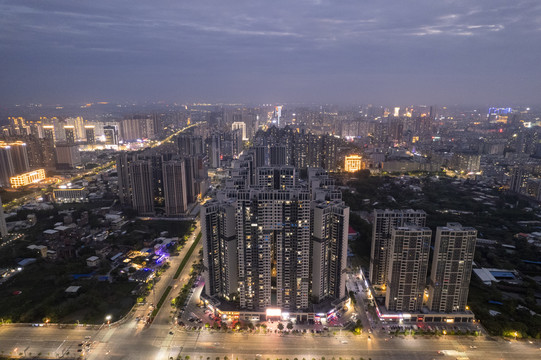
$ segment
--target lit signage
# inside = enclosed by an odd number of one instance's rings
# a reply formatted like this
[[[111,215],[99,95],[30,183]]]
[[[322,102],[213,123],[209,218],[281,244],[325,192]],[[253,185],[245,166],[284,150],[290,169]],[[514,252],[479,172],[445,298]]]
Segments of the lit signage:
[[[266,316],[281,316],[281,309],[273,308],[267,308],[266,311]]]

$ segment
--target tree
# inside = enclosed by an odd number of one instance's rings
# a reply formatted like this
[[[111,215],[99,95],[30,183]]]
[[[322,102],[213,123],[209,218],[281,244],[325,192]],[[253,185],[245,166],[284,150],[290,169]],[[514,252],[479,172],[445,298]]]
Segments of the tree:
[[[292,322],[288,322],[287,325],[287,329],[292,330],[293,328],[293,323]]]
[[[284,327],[282,323],[280,323],[278,324],[278,328],[281,332],[284,328]]]

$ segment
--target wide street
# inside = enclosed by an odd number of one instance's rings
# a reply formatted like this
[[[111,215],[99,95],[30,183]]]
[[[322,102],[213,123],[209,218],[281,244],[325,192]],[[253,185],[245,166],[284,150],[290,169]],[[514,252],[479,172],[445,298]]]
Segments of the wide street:
[[[169,334],[171,328],[168,324],[152,326],[142,331],[137,331],[135,320],[130,320],[121,326],[109,328],[105,327],[98,331],[80,328],[66,329],[59,329],[55,327],[25,327],[5,326],[0,328],[0,348],[4,355],[8,355],[10,351],[36,355],[41,352],[40,358],[55,357],[56,353],[65,354],[64,358],[71,358],[77,354],[78,345],[89,335],[95,343],[87,359],[167,359],[179,355],[190,355],[192,359],[209,357],[213,358],[227,356],[231,359],[253,359],[257,357],[274,359],[279,358],[319,359],[323,356],[327,357],[387,359],[413,359],[454,358],[465,355],[471,359],[522,359],[540,359],[539,343],[495,341],[484,338],[463,337],[417,338],[408,337],[386,340],[374,336],[369,340],[366,335],[357,336],[349,335],[336,336],[304,335],[293,335],[281,336],[277,334],[261,335],[217,332],[206,330],[199,332],[175,331],[173,335]],[[447,355],[437,354],[443,350]]]

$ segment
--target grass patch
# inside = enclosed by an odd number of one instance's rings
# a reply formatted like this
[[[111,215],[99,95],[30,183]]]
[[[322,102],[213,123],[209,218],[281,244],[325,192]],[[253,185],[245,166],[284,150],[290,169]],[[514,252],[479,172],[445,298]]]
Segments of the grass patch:
[[[200,231],[194,242],[188,251],[188,252],[182,261],[177,270],[173,278],[177,280],[179,276],[183,269],[186,265],[188,261],[195,249],[201,238],[202,234]]]

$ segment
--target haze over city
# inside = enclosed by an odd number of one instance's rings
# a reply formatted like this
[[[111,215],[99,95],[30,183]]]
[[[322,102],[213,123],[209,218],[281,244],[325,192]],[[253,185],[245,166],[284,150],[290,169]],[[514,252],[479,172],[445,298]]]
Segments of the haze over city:
[[[62,1],[0,0],[0,359],[133,360],[394,360],[425,359],[488,360],[539,360],[541,341],[541,12],[541,0],[435,0],[160,1],[124,0]]]
[[[465,1],[279,1],[199,1],[195,2],[97,1],[88,2],[7,0],[0,3],[0,75],[3,85],[0,91],[0,103],[81,103],[97,101],[193,101],[259,103],[278,102],[303,102],[427,104],[511,104],[530,105],[539,101],[541,75],[539,71],[541,20],[541,3],[534,0],[515,1],[497,0]]]

